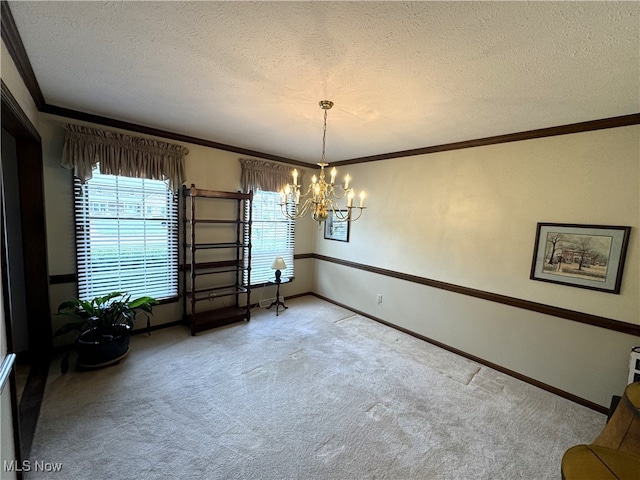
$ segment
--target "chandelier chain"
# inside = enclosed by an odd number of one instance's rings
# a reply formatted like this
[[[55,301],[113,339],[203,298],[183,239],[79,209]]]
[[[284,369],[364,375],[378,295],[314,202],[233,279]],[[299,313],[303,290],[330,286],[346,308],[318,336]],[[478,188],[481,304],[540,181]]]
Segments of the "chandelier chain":
[[[325,150],[326,140],[327,120],[327,109],[324,109],[324,120],[323,131],[322,150],[322,154],[321,159],[322,163],[325,163]]]

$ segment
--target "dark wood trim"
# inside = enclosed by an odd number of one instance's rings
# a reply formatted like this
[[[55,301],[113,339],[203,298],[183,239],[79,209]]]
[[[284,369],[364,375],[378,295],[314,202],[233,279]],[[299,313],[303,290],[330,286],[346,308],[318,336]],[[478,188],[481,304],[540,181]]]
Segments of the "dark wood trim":
[[[47,375],[52,345],[52,332],[48,278],[48,267],[45,218],[44,211],[44,188],[41,137],[5,84],[2,81],[2,126],[15,138],[18,173],[19,200],[21,213],[23,253],[29,346],[28,354],[31,367],[29,376],[17,410],[13,406],[14,435],[19,439],[16,443],[16,458],[28,458],[38,417]],[[2,1],[2,27],[5,27],[7,7]],[[12,398],[12,404],[17,403],[17,398]]]
[[[37,363],[31,367],[20,401],[19,410],[19,417],[21,444],[21,450],[23,458],[28,459],[29,457],[39,416],[49,370],[49,361]]]
[[[49,285],[61,284],[72,283],[77,283],[78,279],[77,274],[60,274],[56,275],[49,275]]]
[[[566,319],[635,336],[640,336],[640,325],[620,321],[576,311],[498,294],[431,279],[367,265],[327,256],[315,254],[312,256],[317,259],[385,276],[423,285],[506,305],[552,316]]]
[[[484,146],[555,136],[599,130],[640,124],[640,113],[582,122],[571,124],[513,133],[457,142],[389,153],[332,162],[331,166],[341,166],[376,161],[426,154]]]
[[[92,123],[163,138],[170,139],[181,142],[194,144],[239,154],[303,167],[308,168],[309,164],[301,161],[231,145],[224,144],[208,140],[159,129],[136,124],[98,115],[91,114],[53,105],[46,104],[41,108],[41,112],[77,120]]]
[[[287,300],[288,300],[305,296],[309,295],[313,295],[312,294],[311,292],[305,292],[284,297],[286,301]],[[260,284],[257,286],[252,286],[252,290],[255,288],[261,288],[269,286],[273,286],[276,284],[274,283],[263,283],[265,284]],[[252,309],[257,308],[260,306],[259,302],[255,303],[251,303],[250,308]]]
[[[286,295],[285,300],[289,300],[306,296],[310,295],[314,295],[313,294],[312,292],[304,292],[306,293],[301,293],[287,296]]]
[[[303,254],[295,254],[294,256],[294,260],[310,259],[316,258],[316,255],[312,253],[307,253]]]
[[[132,330],[131,334],[133,335],[146,334],[155,331],[176,326],[184,325],[184,322],[180,321],[174,321],[157,325],[153,325],[148,329],[145,327]]]
[[[199,197],[219,199],[242,200],[251,200],[253,196],[252,191],[246,193],[239,191],[235,192],[223,191],[217,191],[198,188],[192,183],[190,187],[184,185],[182,188],[182,195],[185,197]],[[209,222],[216,223],[223,223],[238,224],[245,223],[241,220],[209,220]],[[202,218],[199,222],[205,222]]]
[[[16,24],[8,4],[5,0],[1,2],[1,37],[4,42],[15,65],[21,77],[32,97],[38,109],[41,110],[45,104],[45,100],[38,83],[27,53],[18,31]]]
[[[494,136],[420,148],[332,162],[332,166],[341,166],[427,154],[455,150],[555,136],[599,130],[640,124],[640,113],[633,114],[527,131]],[[314,165],[297,160],[211,141],[199,138],[135,124],[123,121],[77,111],[66,108],[46,104],[41,108],[42,112],[73,119],[140,133],[240,154],[307,168],[318,168]]]
[[[180,299],[182,298],[180,294],[177,294],[177,295],[159,300],[158,301],[158,305],[163,305],[172,303],[176,303],[182,300]]]
[[[0,80],[0,88],[2,103],[2,126],[17,139],[26,137],[36,139],[39,143],[41,140],[40,134],[24,112],[4,81]],[[27,133],[24,133],[25,129]]]
[[[412,331],[353,308],[349,306],[332,300],[328,298],[312,292],[311,295],[349,310],[357,314],[375,321],[395,329],[463,357],[483,365],[554,394],[596,411],[600,413],[607,414],[609,409],[595,403],[534,379],[481,358]]]
[[[22,238],[24,257],[24,268],[29,329],[29,350],[35,356],[41,356],[47,359],[52,345],[52,331],[50,309],[48,262],[45,213],[44,185],[41,143],[32,141],[16,139],[19,185],[22,222]]]
[[[13,431],[14,451],[15,459],[18,463],[18,466],[22,464],[24,457],[22,449],[22,443],[23,443],[20,424],[20,403],[17,394],[17,385],[15,367],[13,368],[10,379],[10,386],[11,392],[10,392],[12,415]],[[22,472],[18,471],[16,474],[16,479],[21,480],[24,478]]]
[[[82,121],[198,145],[307,168],[315,168],[314,164],[271,154],[154,128],[62,107],[47,104],[42,93],[7,2],[2,0],[2,37],[16,66],[38,109],[42,112]],[[333,162],[332,166],[340,166],[461,149],[575,133],[640,124],[640,113],[532,130],[419,148]]]
[[[3,305],[4,331],[0,333],[5,335],[7,352],[14,352],[13,341],[13,337],[10,294],[8,286],[9,285],[7,259],[7,253],[4,205],[0,210],[0,250],[1,280],[4,287],[2,291]],[[14,364],[10,375],[10,397],[12,413],[13,436],[14,446],[14,457],[20,466],[24,457],[22,452],[21,443],[21,436],[19,419],[20,417],[19,402],[17,396],[15,366]],[[0,194],[4,199],[4,182],[2,169],[0,167]],[[22,479],[22,472],[17,472],[17,478]],[[5,103],[3,94],[2,105],[4,110]],[[4,127],[4,112],[3,114],[3,129]]]
[[[18,172],[19,201],[21,206],[23,252],[27,305],[27,319],[29,334],[29,350],[33,355],[35,360],[48,358],[48,353],[51,348],[51,325],[49,307],[48,263],[47,256],[46,230],[44,206],[44,186],[41,138],[5,84],[1,82],[2,98],[2,125],[16,140],[16,157]]]

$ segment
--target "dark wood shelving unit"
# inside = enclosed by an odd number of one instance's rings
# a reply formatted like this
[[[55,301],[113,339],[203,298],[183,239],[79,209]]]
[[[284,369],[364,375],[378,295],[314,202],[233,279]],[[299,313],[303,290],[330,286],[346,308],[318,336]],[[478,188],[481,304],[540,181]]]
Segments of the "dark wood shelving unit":
[[[204,330],[250,319],[250,282],[251,248],[251,229],[252,193],[214,191],[199,189],[193,184],[182,189],[183,211],[183,321],[190,327],[192,335]],[[232,218],[212,218],[219,213],[215,206],[217,202],[235,202]],[[225,305],[212,308],[202,308],[199,303],[230,299],[233,305]],[[225,259],[216,260],[198,258],[208,251],[215,251]],[[234,237],[233,241],[211,241],[211,237],[222,233]],[[224,229],[216,232],[206,231],[211,227]],[[206,240],[198,243],[197,238]],[[199,213],[203,209],[207,215]]]

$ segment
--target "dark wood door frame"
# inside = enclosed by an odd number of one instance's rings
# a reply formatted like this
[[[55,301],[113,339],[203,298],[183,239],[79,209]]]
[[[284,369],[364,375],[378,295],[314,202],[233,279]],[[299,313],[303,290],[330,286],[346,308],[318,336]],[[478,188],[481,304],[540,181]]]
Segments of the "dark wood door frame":
[[[2,105],[2,127],[16,139],[16,151],[18,166],[18,175],[22,224],[22,230],[27,307],[27,319],[29,334],[29,359],[36,362],[49,361],[52,345],[52,332],[49,295],[44,186],[42,147],[40,136],[4,83],[1,83]]]
[[[16,460],[20,461],[29,455],[38,417],[52,350],[52,327],[51,323],[45,213],[44,181],[41,137],[7,87],[2,80],[1,85],[1,127],[15,138],[18,175],[19,200],[21,212],[25,291],[27,307],[28,350],[23,358],[29,362],[31,368],[23,394],[19,401],[14,393],[12,399],[14,435],[16,454]],[[10,325],[11,319],[6,317],[6,324]],[[11,388],[15,392],[15,379]],[[18,478],[22,478],[22,474],[18,473]]]

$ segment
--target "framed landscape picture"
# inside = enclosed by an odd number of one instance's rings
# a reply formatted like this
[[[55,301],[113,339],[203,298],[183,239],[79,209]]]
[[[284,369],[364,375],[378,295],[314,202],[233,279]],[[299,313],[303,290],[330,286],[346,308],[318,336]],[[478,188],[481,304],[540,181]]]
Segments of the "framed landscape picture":
[[[625,258],[631,227],[545,223],[538,223],[536,233],[530,279],[619,294]]]
[[[324,227],[324,238],[327,239],[340,241],[347,242],[349,241],[349,236],[350,222],[346,221],[339,222],[334,220],[334,215],[332,211],[330,211]],[[344,212],[345,216],[347,213],[345,210]]]

